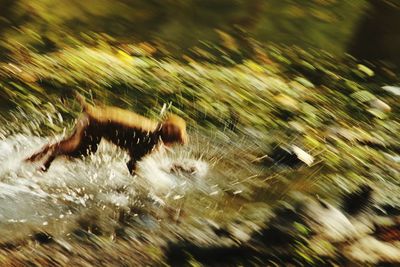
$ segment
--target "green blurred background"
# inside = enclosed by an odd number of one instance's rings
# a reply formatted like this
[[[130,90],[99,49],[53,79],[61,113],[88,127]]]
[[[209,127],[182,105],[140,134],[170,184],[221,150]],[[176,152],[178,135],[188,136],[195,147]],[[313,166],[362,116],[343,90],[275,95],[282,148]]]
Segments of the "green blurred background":
[[[130,0],[88,0],[84,1],[74,0],[64,1],[42,0],[0,0],[0,34],[3,58],[8,48],[18,42],[31,46],[41,52],[47,52],[78,41],[91,41],[87,36],[91,32],[104,33],[120,42],[133,42],[146,41],[163,43],[172,54],[179,55],[203,41],[215,42],[220,36],[216,29],[226,32],[233,36],[243,36],[244,31],[260,42],[271,42],[289,45],[297,45],[304,48],[321,48],[334,54],[340,56],[347,52],[362,58],[387,60],[398,63],[400,59],[398,48],[400,44],[399,24],[400,20],[398,5],[399,1],[371,0],[252,0],[150,0],[146,1]]]

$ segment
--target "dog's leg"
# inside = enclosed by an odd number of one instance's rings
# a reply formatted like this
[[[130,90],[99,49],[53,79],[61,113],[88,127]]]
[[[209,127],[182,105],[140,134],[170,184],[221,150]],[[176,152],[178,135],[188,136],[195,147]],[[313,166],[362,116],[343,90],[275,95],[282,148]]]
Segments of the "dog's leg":
[[[50,165],[51,163],[55,158],[57,154],[57,149],[58,151],[60,142],[59,142],[52,144],[48,144],[43,147],[40,151],[25,159],[25,161],[30,162],[35,162],[40,160],[44,157],[50,153],[50,154],[43,165],[39,168],[43,171],[46,171]]]
[[[131,175],[135,175],[136,163],[136,161],[132,159],[130,159],[127,163],[127,167]]]
[[[54,148],[54,145],[48,144],[47,144],[39,151],[35,153],[29,157],[25,159],[25,161],[30,162],[34,162],[39,160],[43,158],[48,152]]]
[[[130,151],[130,153],[131,159],[127,162],[127,166],[129,171],[131,175],[135,175],[136,173],[136,163],[144,157],[144,156],[149,152],[143,149],[135,149],[135,151]]]
[[[89,118],[85,115],[84,115],[79,118],[77,123],[73,134],[69,137],[61,141],[51,145],[47,145],[39,152],[27,159],[29,161],[36,161],[42,158],[50,152],[50,154],[44,163],[41,169],[45,171],[49,168],[53,160],[59,155],[76,156],[87,154],[89,150],[96,150],[99,142],[100,138],[90,136],[90,132],[89,128],[90,124]]]
[[[97,151],[98,145],[100,141],[100,138],[88,138],[87,136],[83,136],[80,140],[78,145],[76,142],[77,141],[72,138],[76,138],[75,133],[71,138],[64,141],[59,144],[57,149],[51,154],[43,164],[42,169],[44,172],[49,168],[52,162],[56,157],[60,155],[64,155],[74,157],[85,156],[89,154]]]
[[[41,171],[47,171],[50,166],[52,162],[57,156],[57,154],[53,153],[46,159],[46,160],[42,165],[40,168]]]
[[[46,171],[55,157],[55,153],[54,153],[58,145],[58,143],[54,143],[56,144],[50,144],[46,145],[38,152],[34,154],[30,157],[26,159],[25,160],[25,161],[32,162],[38,161],[40,160],[48,154],[49,154],[49,151],[51,151],[50,155],[46,160],[44,164],[40,167],[40,170],[45,171]]]

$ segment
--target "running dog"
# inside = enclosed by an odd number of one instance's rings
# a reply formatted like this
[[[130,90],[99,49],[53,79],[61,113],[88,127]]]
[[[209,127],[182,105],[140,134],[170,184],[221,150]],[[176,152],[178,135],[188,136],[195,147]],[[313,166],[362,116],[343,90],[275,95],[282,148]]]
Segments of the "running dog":
[[[182,144],[186,144],[188,139],[186,129],[186,123],[183,119],[176,115],[170,115],[162,122],[157,122],[127,110],[116,107],[108,106],[94,106],[87,103],[82,95],[77,94],[77,99],[83,109],[83,114],[79,117],[72,135],[58,142],[45,145],[42,149],[25,160],[29,162],[36,162],[47,156],[41,167],[41,171],[47,171],[54,159],[59,156],[63,155],[71,157],[76,157],[85,156],[91,153],[95,153],[102,138],[107,140],[128,152],[130,156],[127,166],[131,174],[135,174],[136,163],[146,155],[150,153],[158,146],[162,143],[168,147],[176,143]]]

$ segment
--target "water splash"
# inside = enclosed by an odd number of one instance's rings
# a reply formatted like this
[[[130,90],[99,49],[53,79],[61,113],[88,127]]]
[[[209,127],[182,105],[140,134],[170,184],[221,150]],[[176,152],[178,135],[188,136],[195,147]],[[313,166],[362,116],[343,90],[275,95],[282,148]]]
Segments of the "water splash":
[[[38,164],[23,163],[23,159],[49,141],[47,138],[40,138],[28,135],[16,134],[0,141],[0,223],[4,237],[19,227],[29,228],[48,225],[50,221],[55,223],[61,219],[67,219],[68,215],[78,215],[84,211],[96,207],[107,206],[128,208],[134,205],[137,201],[150,195],[152,199],[162,204],[169,199],[176,199],[183,196],[190,190],[197,190],[206,184],[203,179],[208,172],[208,164],[191,156],[189,152],[182,149],[171,151],[160,150],[146,157],[138,164],[138,171],[136,176],[130,175],[126,166],[128,155],[116,147],[106,142],[102,142],[97,153],[85,158],[75,159],[69,159],[62,157],[56,159],[48,171],[44,173],[37,171]]]

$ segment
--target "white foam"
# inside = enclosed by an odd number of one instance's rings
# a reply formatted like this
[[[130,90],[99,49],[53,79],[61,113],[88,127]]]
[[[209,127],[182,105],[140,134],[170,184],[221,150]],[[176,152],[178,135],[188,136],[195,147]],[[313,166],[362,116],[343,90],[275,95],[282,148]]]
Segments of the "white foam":
[[[200,188],[204,181],[202,178],[204,178],[208,171],[208,164],[204,161],[188,157],[189,156],[182,153],[173,153],[167,150],[160,149],[142,161],[138,163],[138,176],[137,181],[144,186],[153,194],[161,198],[171,196],[182,195],[195,188]]]
[[[130,207],[143,192],[151,193],[158,202],[162,203],[170,197],[172,198],[177,195],[184,196],[191,190],[196,190],[196,186],[207,173],[208,167],[206,162],[195,159],[183,150],[176,150],[175,152],[160,150],[148,156],[138,164],[137,176],[130,175],[125,164],[129,159],[127,154],[114,146],[106,142],[101,143],[97,153],[88,157],[80,159],[68,159],[60,157],[55,160],[47,172],[43,173],[36,171],[37,165],[22,162],[24,158],[41,148],[50,139],[24,135],[16,135],[0,141],[0,224],[21,221],[21,220],[42,225],[51,219],[58,218],[68,211],[81,208],[85,208],[91,205],[108,204],[114,206]],[[184,169],[174,172],[171,168],[175,165],[181,165]],[[192,170],[190,174],[184,168]]]

